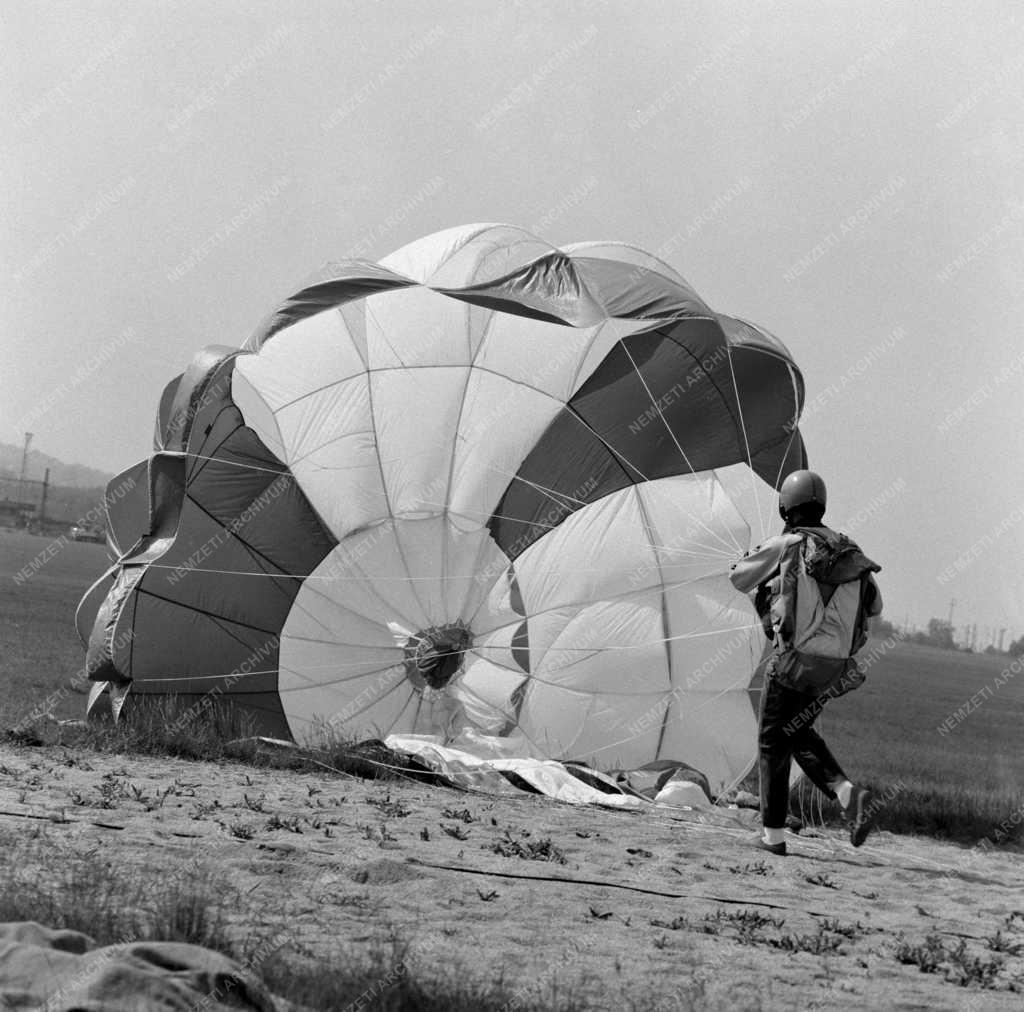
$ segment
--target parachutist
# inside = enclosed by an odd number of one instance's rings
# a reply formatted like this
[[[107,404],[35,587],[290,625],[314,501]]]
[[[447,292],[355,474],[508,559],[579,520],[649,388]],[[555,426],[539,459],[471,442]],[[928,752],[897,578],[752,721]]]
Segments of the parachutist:
[[[758,843],[761,848],[784,857],[791,759],[795,760],[814,785],[831,799],[838,799],[849,817],[851,844],[861,846],[872,828],[875,812],[870,793],[849,780],[823,739],[812,727],[828,699],[860,685],[864,678],[853,656],[866,644],[868,619],[882,612],[881,596],[873,575],[881,568],[865,556],[851,540],[822,524],[827,501],[825,483],[814,471],[796,470],[786,477],[780,489],[779,511],[786,525],[781,535],[771,538],[733,567],[730,578],[739,591],[755,592],[755,605],[773,649],[767,663],[759,727],[760,802],[763,831]]]

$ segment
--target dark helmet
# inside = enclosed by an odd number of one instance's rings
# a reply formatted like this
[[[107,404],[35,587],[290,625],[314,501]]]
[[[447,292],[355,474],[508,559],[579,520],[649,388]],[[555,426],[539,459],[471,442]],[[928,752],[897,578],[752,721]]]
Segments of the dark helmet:
[[[817,507],[816,512],[820,510],[820,516],[824,513],[827,501],[827,495],[824,480],[816,473],[809,470],[797,470],[788,475],[783,481],[779,494],[779,511],[784,521],[790,512],[799,507]]]

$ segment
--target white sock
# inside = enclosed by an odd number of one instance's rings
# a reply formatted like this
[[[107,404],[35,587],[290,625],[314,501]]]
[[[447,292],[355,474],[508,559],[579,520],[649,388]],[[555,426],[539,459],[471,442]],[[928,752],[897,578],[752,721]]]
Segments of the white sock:
[[[785,842],[784,828],[773,828],[763,827],[763,839],[765,843],[772,845],[780,844]]]
[[[836,793],[841,805],[844,809],[848,808],[850,802],[853,785],[849,780],[845,780],[836,790]]]

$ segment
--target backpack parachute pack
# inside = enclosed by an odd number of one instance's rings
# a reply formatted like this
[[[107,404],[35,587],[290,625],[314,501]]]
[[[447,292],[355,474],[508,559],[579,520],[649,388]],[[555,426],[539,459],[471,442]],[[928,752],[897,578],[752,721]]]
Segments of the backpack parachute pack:
[[[878,593],[871,575],[882,568],[868,558],[850,538],[826,528],[795,528],[801,539],[787,550],[781,562],[778,576],[771,583],[771,621],[776,635],[775,675],[785,687],[807,693],[841,695],[862,684],[864,676],[853,657],[866,643],[867,616],[877,613],[875,602]]]

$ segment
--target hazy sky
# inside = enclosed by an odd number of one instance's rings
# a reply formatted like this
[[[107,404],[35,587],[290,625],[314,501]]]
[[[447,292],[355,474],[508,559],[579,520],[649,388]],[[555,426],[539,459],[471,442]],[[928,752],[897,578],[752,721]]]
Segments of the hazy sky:
[[[431,230],[474,221],[505,221],[533,228],[552,243],[612,238],[637,243],[672,263],[716,309],[757,320],[787,342],[805,376],[809,406],[803,426],[812,464],[829,482],[832,523],[850,530],[880,562],[889,618],[922,623],[957,600],[955,620],[1024,631],[1024,382],[1024,20],[1009,3],[503,3],[6,3],[0,13],[2,170],[0,441],[20,444],[25,428],[35,433],[34,447],[63,459],[117,471],[148,454],[159,392],[205,343],[241,344],[266,312],[325,261],[355,254],[375,258]]]

